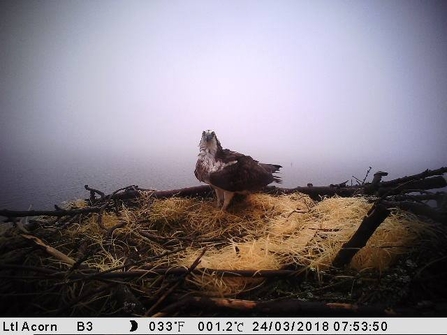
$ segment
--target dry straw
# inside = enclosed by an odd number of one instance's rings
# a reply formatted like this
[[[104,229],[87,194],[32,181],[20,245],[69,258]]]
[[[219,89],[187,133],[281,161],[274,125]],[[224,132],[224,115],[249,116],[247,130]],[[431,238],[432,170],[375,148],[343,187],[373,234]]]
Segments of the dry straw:
[[[327,269],[340,248],[355,232],[372,205],[364,198],[346,198],[334,197],[315,203],[307,195],[299,194],[273,196],[262,194],[255,194],[236,204],[227,214],[215,208],[212,202],[181,199],[157,200],[153,207],[163,210],[163,221],[172,225],[176,223],[181,230],[196,232],[197,238],[205,237],[223,241],[225,243],[210,247],[202,259],[199,267],[205,268],[231,270],[244,270],[281,269],[288,265],[305,266],[317,271]],[[400,254],[409,252],[418,242],[422,233],[430,230],[430,226],[414,216],[396,209],[391,214],[376,231],[366,246],[354,258],[350,266],[358,270],[369,269],[385,270]],[[191,281],[200,290],[212,295],[226,296],[239,293],[260,284],[260,280],[251,278],[226,278],[213,274],[205,274],[201,276],[193,276]],[[192,246],[178,257],[174,264],[187,267],[196,259],[202,246]],[[156,218],[160,219],[160,211],[156,211]],[[172,204],[181,211],[175,211]]]
[[[69,226],[58,243],[52,245],[76,259],[83,256],[79,250],[73,251],[73,245],[78,247],[86,244],[86,250],[95,250],[83,263],[88,266],[103,271],[122,266],[131,262],[151,258],[144,268],[190,267],[205,247],[207,248],[197,268],[221,270],[277,270],[287,268],[307,268],[318,272],[329,268],[340,248],[356,231],[372,204],[362,197],[348,198],[334,197],[315,202],[306,195],[298,193],[276,196],[264,194],[253,194],[236,200],[226,213],[216,208],[214,200],[172,197],[167,199],[154,199],[148,194],[142,194],[140,205],[135,207],[121,207],[119,212],[106,211],[101,215],[102,226],[109,230],[115,228],[108,239],[104,239],[104,229],[98,225],[98,213],[90,214]],[[394,208],[391,214],[379,227],[362,250],[358,252],[349,266],[357,270],[372,269],[383,271],[396,261],[400,255],[410,252],[433,233],[434,227],[409,213]],[[226,277],[206,270],[202,275],[192,274],[187,277],[189,288],[214,296],[231,296],[258,287],[264,281],[260,278]],[[152,283],[148,278],[141,287],[151,287]],[[173,250],[182,250],[163,257],[157,257]]]

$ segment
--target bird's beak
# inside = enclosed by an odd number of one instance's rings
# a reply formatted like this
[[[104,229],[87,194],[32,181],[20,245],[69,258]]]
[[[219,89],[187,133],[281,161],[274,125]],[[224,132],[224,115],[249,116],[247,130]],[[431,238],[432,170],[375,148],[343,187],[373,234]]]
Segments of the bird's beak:
[[[206,134],[205,134],[204,138],[206,142],[208,142],[212,140],[213,139],[213,135],[212,133],[208,133]]]

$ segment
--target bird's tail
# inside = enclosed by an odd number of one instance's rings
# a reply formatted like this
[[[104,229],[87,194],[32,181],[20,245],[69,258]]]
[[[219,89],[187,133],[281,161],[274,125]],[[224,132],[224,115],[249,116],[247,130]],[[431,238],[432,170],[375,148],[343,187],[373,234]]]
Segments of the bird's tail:
[[[282,183],[282,181],[281,177],[274,175],[273,174],[280,171],[279,170],[283,167],[281,165],[271,164],[265,164],[261,163],[261,164],[265,169],[271,173],[273,177],[273,181],[277,183]]]
[[[278,172],[282,167],[281,165],[272,164],[268,164],[275,170],[271,171],[274,173],[274,172]]]

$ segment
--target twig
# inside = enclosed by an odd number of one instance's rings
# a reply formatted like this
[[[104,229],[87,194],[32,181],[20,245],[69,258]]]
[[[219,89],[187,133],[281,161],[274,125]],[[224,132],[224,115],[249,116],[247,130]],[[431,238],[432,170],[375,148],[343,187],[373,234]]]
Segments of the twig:
[[[106,234],[106,238],[110,238],[113,234],[113,233],[116,229],[124,227],[127,223],[124,221],[121,222],[112,227],[108,229]]]
[[[202,252],[200,254],[197,258],[192,264],[189,268],[187,272],[181,276],[171,288],[166,291],[149,310],[145,313],[145,317],[151,315],[156,308],[178,287],[185,279],[199,264],[201,259],[205,253],[207,248],[203,248]]]
[[[366,174],[362,182],[362,185],[364,185],[367,178],[372,168],[371,166],[370,166],[366,173]]]
[[[26,234],[22,234],[23,237],[33,242],[42,249],[49,254],[57,258],[63,262],[69,265],[73,265],[77,262],[58,250],[46,244],[40,239],[35,236]]]
[[[95,194],[97,194],[101,197],[99,198],[102,199],[105,197],[105,194],[102,192],[98,190],[91,188],[87,185],[85,185],[84,188],[89,191],[90,191],[90,198],[89,198],[91,202],[95,202],[96,200]]]
[[[123,191],[129,190],[134,190],[138,188],[139,187],[135,185],[131,185],[131,186],[124,187],[119,189],[115,191],[111,194],[102,199],[104,203],[100,208],[98,217],[97,222],[100,227],[104,230],[107,230],[102,221],[103,214],[105,210],[110,203],[111,200],[114,200],[114,196],[120,192]],[[117,228],[111,227],[114,228],[110,231],[113,233],[113,230],[120,227],[120,226],[115,227]],[[107,236],[109,236],[109,232],[107,232]]]
[[[101,278],[126,277],[126,272],[114,272],[122,269],[134,266],[147,262],[153,261],[173,254],[177,253],[186,249],[187,248],[183,247],[174,250],[165,252],[157,256],[152,256],[147,258],[132,262],[119,266],[108,269],[103,271],[97,272],[91,274],[79,276],[80,275],[73,274],[72,278],[69,282],[63,283],[66,284],[86,280],[91,280],[97,278]],[[134,276],[143,276],[151,270],[145,270]]]

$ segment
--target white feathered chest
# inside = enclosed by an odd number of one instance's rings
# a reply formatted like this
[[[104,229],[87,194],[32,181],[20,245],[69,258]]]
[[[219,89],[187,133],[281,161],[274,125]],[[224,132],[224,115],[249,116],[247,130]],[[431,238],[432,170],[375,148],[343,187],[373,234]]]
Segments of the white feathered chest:
[[[210,174],[217,172],[221,170],[230,165],[237,163],[237,161],[233,161],[228,163],[224,163],[224,162],[220,160],[216,160],[215,156],[212,152],[206,151],[201,151],[198,156],[198,159],[196,165],[196,176],[199,180],[204,182],[210,184]]]

